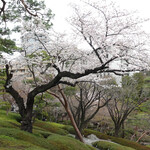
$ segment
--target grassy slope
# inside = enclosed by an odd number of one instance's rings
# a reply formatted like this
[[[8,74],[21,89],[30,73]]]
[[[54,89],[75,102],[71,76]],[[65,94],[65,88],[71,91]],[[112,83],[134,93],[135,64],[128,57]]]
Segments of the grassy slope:
[[[121,144],[119,145],[130,147],[136,150],[150,150],[150,148],[147,147],[139,144],[135,142],[130,141],[125,139],[119,138],[114,137],[103,134],[99,132],[93,130],[85,129],[84,132],[84,136],[89,136],[87,135],[93,134],[97,136],[98,138],[106,140],[109,140],[116,143]]]
[[[19,123],[16,121],[20,119],[18,115],[14,113],[10,113],[7,117],[5,111],[0,110],[0,150],[49,150],[93,150],[95,149],[90,147],[84,144],[73,138],[68,136],[68,131],[64,129],[64,125],[62,125],[54,123],[48,123],[40,121],[36,121],[34,126],[33,133],[33,134],[28,133],[20,130],[19,127]]]
[[[18,114],[13,113],[9,113],[8,117],[7,115],[6,117],[6,112],[2,110],[0,110],[0,150],[18,150],[16,149],[23,150],[93,150],[95,149],[82,143],[78,141],[73,138],[68,136],[68,133],[74,133],[73,127],[60,124],[38,121],[38,120],[34,123],[33,134],[28,133],[20,130],[19,127],[20,126],[19,122],[20,118]],[[133,148],[137,150],[150,150],[150,148],[146,147],[130,141],[119,138],[116,138],[108,136],[92,130],[85,130],[84,133],[85,136],[90,134],[94,134],[98,137],[102,139],[110,139],[110,140],[122,145],[123,146],[127,146]],[[104,144],[107,145],[107,143]]]
[[[109,142],[105,141],[99,141],[94,143],[93,142],[93,146],[98,148],[102,150],[109,150],[107,149],[112,150],[136,150],[134,149],[129,147],[123,146],[119,144]]]

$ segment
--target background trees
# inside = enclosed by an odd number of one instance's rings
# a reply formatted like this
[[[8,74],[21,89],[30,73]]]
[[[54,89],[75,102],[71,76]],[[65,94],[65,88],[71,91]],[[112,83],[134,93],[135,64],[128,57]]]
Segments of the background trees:
[[[136,74],[135,74],[131,77],[127,76],[123,77],[122,82],[122,87],[115,87],[115,91],[114,89],[112,93],[113,97],[113,100],[109,103],[106,105],[111,118],[114,124],[115,128],[115,136],[119,136],[119,131],[122,126],[123,131],[123,135],[121,136],[124,136],[124,123],[130,114],[132,112],[137,108],[143,103],[148,100],[149,96],[149,92],[144,88],[144,77],[142,73],[138,73]]]
[[[100,109],[106,105],[111,99],[111,96],[107,93],[109,93],[109,89],[103,87],[97,83],[91,82],[79,82],[76,87],[78,90],[77,92],[68,97],[68,102],[72,113],[78,127],[81,132],[83,128],[84,129],[91,119],[93,119],[96,114],[98,113],[99,109]]]

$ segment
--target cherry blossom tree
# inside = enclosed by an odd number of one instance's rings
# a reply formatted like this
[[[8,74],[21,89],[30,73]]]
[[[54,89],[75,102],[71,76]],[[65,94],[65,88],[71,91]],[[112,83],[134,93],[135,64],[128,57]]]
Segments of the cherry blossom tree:
[[[80,44],[82,40],[87,42],[89,46],[88,50],[81,49],[75,43],[75,37],[71,42],[65,34],[60,34],[53,31],[46,31],[44,24],[39,18],[36,23],[36,24],[25,22],[22,27],[22,54],[24,57],[24,63],[20,64],[27,66],[33,77],[35,86],[34,84],[27,95],[27,101],[25,104],[23,99],[11,84],[16,79],[13,75],[9,66],[10,65],[6,65],[6,72],[7,78],[5,86],[6,91],[12,95],[18,105],[20,114],[22,118],[21,129],[32,133],[32,114],[35,96],[48,90],[60,84],[72,85],[73,86],[80,80],[92,80],[97,81],[101,80],[99,74],[105,73],[120,74],[126,73],[131,71],[147,69],[148,67],[147,61],[148,59],[147,55],[145,56],[147,46],[146,43],[146,35],[139,27],[139,23],[143,22],[138,19],[134,19],[132,15],[127,12],[116,9],[113,4],[108,4],[101,2],[103,3],[85,4],[88,11],[90,7],[90,12],[82,12],[78,7],[74,7],[75,11],[75,15],[71,19],[73,25],[76,32],[80,39]],[[120,66],[112,65],[116,62],[118,62]],[[121,61],[125,64],[129,65],[122,65]]]

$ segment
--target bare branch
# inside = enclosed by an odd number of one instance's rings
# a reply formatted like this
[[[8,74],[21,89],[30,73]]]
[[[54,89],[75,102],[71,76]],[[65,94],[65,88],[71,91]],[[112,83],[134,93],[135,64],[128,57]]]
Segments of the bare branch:
[[[36,12],[35,14],[30,11],[28,7],[24,1],[25,0],[20,0],[24,7],[27,12],[32,16],[37,17],[38,16]]]
[[[0,9],[0,17],[3,12],[4,18],[4,22],[5,20],[5,8],[6,4],[5,0],[1,0],[2,2],[3,3],[1,8]]]

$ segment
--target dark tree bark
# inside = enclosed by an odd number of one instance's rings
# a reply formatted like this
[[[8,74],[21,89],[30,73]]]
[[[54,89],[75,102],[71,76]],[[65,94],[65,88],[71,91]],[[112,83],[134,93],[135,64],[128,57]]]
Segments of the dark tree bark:
[[[124,128],[125,130],[124,125],[124,121],[122,124],[122,138],[126,137],[125,136],[125,133]]]

